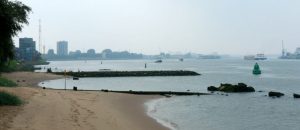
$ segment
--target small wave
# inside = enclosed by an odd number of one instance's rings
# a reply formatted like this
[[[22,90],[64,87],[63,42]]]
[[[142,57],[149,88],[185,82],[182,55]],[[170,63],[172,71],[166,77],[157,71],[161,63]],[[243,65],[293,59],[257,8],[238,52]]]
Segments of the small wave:
[[[166,127],[171,129],[172,130],[177,130],[179,129],[178,124],[177,124],[173,122],[168,119],[160,117],[159,118],[157,111],[158,113],[158,108],[159,108],[161,103],[165,101],[166,98],[159,98],[161,99],[157,99],[151,100],[145,103],[147,110],[147,115],[152,118],[156,120],[157,122]]]

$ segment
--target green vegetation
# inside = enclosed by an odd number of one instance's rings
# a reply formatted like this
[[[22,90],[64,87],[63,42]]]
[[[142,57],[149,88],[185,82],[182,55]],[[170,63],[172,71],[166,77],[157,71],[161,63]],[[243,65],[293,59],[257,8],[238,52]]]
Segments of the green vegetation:
[[[20,105],[22,104],[22,100],[18,97],[12,94],[6,92],[0,91],[0,106],[6,105],[10,105],[15,106]]]
[[[22,71],[33,71],[35,70],[34,66],[37,65],[43,65],[48,64],[50,63],[43,60],[36,61],[32,62],[18,62],[15,60],[11,60],[9,61],[4,64],[0,65],[0,72],[7,72]]]
[[[4,64],[8,63],[7,62],[15,57],[15,49],[13,41],[13,37],[17,35],[18,32],[22,30],[23,24],[28,24],[28,15],[31,10],[31,8],[25,5],[21,2],[17,1],[4,0],[0,0],[0,29],[1,27],[0,36],[0,67]]]
[[[0,86],[5,87],[15,87],[18,85],[16,83],[12,81],[2,77],[0,77]]]

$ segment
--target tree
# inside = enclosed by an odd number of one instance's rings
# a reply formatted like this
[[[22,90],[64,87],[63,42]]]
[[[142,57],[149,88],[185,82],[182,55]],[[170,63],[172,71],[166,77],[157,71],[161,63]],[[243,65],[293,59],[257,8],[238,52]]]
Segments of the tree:
[[[0,0],[0,65],[2,65],[10,59],[14,58],[14,50],[15,48],[13,42],[13,36],[16,36],[18,32],[22,30],[23,24],[28,24],[28,15],[31,11],[31,8],[27,6],[21,2],[18,1]]]

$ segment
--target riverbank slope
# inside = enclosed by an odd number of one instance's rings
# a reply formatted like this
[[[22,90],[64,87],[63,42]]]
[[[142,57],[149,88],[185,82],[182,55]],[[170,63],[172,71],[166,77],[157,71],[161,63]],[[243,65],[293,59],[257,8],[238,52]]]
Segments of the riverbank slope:
[[[16,72],[18,73],[3,74],[3,76],[15,81],[18,81],[19,87],[15,88],[4,88],[0,87],[0,91],[7,91],[15,94],[21,97],[25,100],[25,104],[17,107],[0,107],[0,113],[1,117],[0,122],[0,129],[21,130],[28,130],[37,129],[50,130],[55,129],[59,130],[70,129],[78,130],[82,129],[91,130],[105,129],[124,130],[141,130],[139,129],[148,130],[162,130],[167,129],[145,114],[145,109],[144,102],[155,98],[159,98],[161,96],[120,94],[116,93],[95,92],[54,90],[37,88],[38,83],[44,80],[48,80],[62,77],[59,76],[40,73]]]

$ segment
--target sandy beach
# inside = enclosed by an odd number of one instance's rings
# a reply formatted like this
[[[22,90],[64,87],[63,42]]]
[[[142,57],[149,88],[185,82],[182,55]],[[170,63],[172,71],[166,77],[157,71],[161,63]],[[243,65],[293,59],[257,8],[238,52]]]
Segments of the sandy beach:
[[[47,80],[61,78],[61,76],[53,75],[42,73],[17,72],[15,73],[5,74],[1,75],[15,81],[19,80],[19,87],[15,88],[4,88],[0,87],[0,91],[7,91],[15,94],[21,97],[25,101],[24,105],[16,107],[10,106],[0,107],[0,129],[7,130],[5,129],[14,130],[59,130],[105,130],[167,130],[168,128],[164,127],[151,118],[146,115],[144,103],[149,100],[161,97],[157,96],[147,96],[123,94],[99,92],[93,91],[94,92],[63,90],[55,90],[47,89],[45,90],[37,87],[37,84],[42,81]]]

